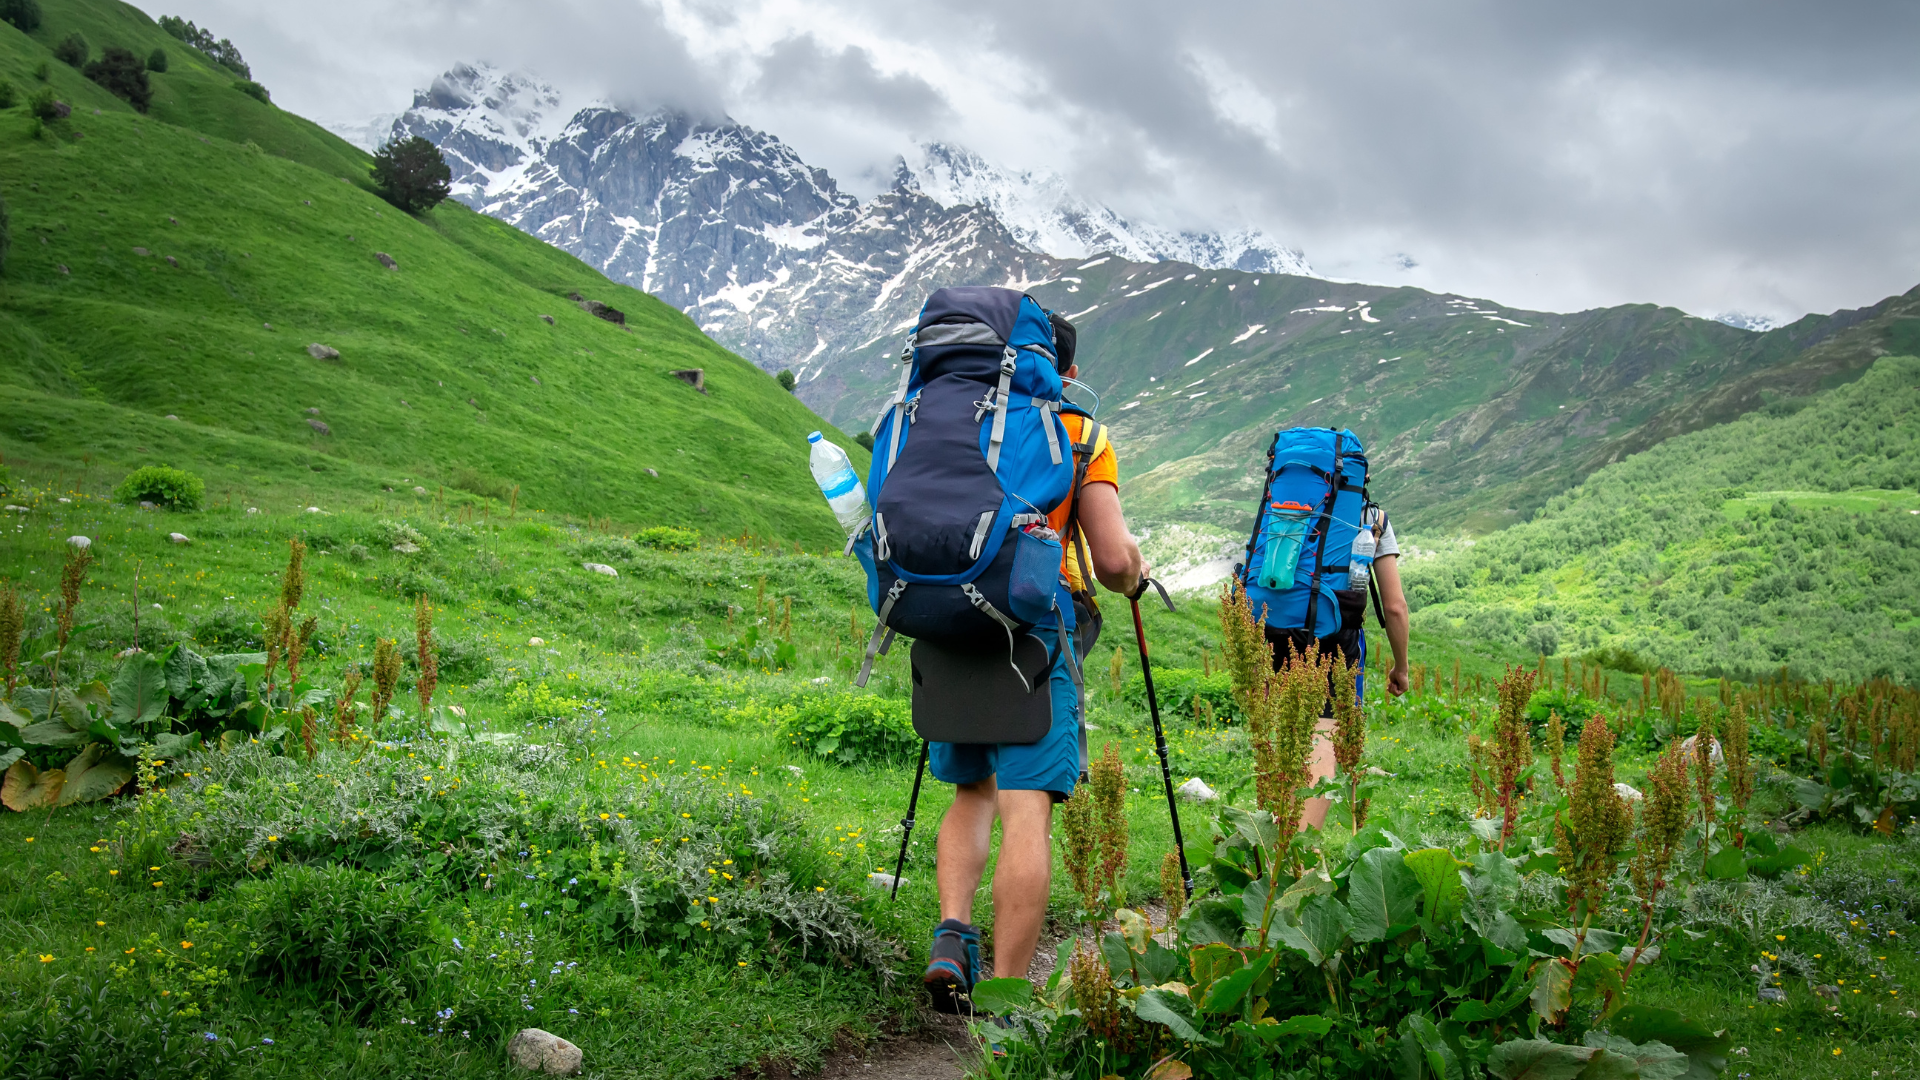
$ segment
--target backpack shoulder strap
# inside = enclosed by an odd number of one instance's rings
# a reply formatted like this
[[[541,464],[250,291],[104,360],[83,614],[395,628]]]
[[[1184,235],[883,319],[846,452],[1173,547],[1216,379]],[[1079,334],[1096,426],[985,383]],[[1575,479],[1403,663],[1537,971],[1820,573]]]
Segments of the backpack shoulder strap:
[[[1073,478],[1069,493],[1069,510],[1062,540],[1069,545],[1079,566],[1083,596],[1090,598],[1093,593],[1093,579],[1086,548],[1078,521],[1081,489],[1091,463],[1107,442],[1106,428],[1091,417],[1076,411],[1074,415],[1080,420],[1081,438],[1072,443],[1071,448],[1074,462]]]

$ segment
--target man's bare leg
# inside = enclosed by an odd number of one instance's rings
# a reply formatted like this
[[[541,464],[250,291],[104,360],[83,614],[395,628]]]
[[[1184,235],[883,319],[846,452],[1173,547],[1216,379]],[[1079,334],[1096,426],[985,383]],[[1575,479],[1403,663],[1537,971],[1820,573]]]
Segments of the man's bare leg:
[[[999,791],[998,801],[1002,827],[1002,843],[994,879],[994,940],[993,963],[995,977],[1026,977],[1038,944],[1050,892],[1051,870],[1050,827],[1053,797],[1044,790]]]
[[[1331,717],[1323,717],[1318,722],[1309,764],[1309,786],[1335,774],[1336,763],[1332,740],[1334,722]],[[1323,827],[1330,807],[1330,801],[1325,798],[1312,798],[1305,801],[1301,819],[1301,828],[1312,827]]]
[[[936,872],[941,917],[971,923],[973,902],[989,855],[992,827],[997,810],[997,788],[995,778],[990,777],[976,783],[956,785],[955,798],[943,820],[938,834]]]

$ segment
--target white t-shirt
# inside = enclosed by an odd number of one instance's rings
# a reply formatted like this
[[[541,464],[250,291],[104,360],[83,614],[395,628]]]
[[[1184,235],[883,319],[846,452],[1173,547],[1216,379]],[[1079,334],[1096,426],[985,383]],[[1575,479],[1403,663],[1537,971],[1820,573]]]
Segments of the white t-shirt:
[[[1400,552],[1392,525],[1382,509],[1376,506],[1367,511],[1362,523],[1368,528],[1379,531],[1373,554],[1375,560],[1389,556],[1398,556]]]

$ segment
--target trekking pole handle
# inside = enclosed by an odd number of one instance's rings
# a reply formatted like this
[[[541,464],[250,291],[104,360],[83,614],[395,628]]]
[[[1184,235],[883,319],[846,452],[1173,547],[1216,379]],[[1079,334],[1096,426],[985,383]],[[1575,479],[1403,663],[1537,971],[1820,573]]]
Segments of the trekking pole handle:
[[[1139,581],[1135,591],[1127,596],[1129,600],[1137,604],[1138,599],[1145,594],[1149,588],[1156,591],[1169,612],[1174,612],[1176,609],[1165,587],[1158,581],[1150,577],[1143,577]]]

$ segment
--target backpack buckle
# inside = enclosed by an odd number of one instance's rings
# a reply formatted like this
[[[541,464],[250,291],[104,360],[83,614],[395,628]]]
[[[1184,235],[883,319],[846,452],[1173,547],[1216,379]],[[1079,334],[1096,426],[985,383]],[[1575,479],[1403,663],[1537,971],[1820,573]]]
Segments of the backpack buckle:
[[[1002,374],[1006,376],[1011,376],[1015,373],[1017,364],[1017,352],[1012,346],[1006,346],[1003,352],[1003,357],[1000,367]]]

